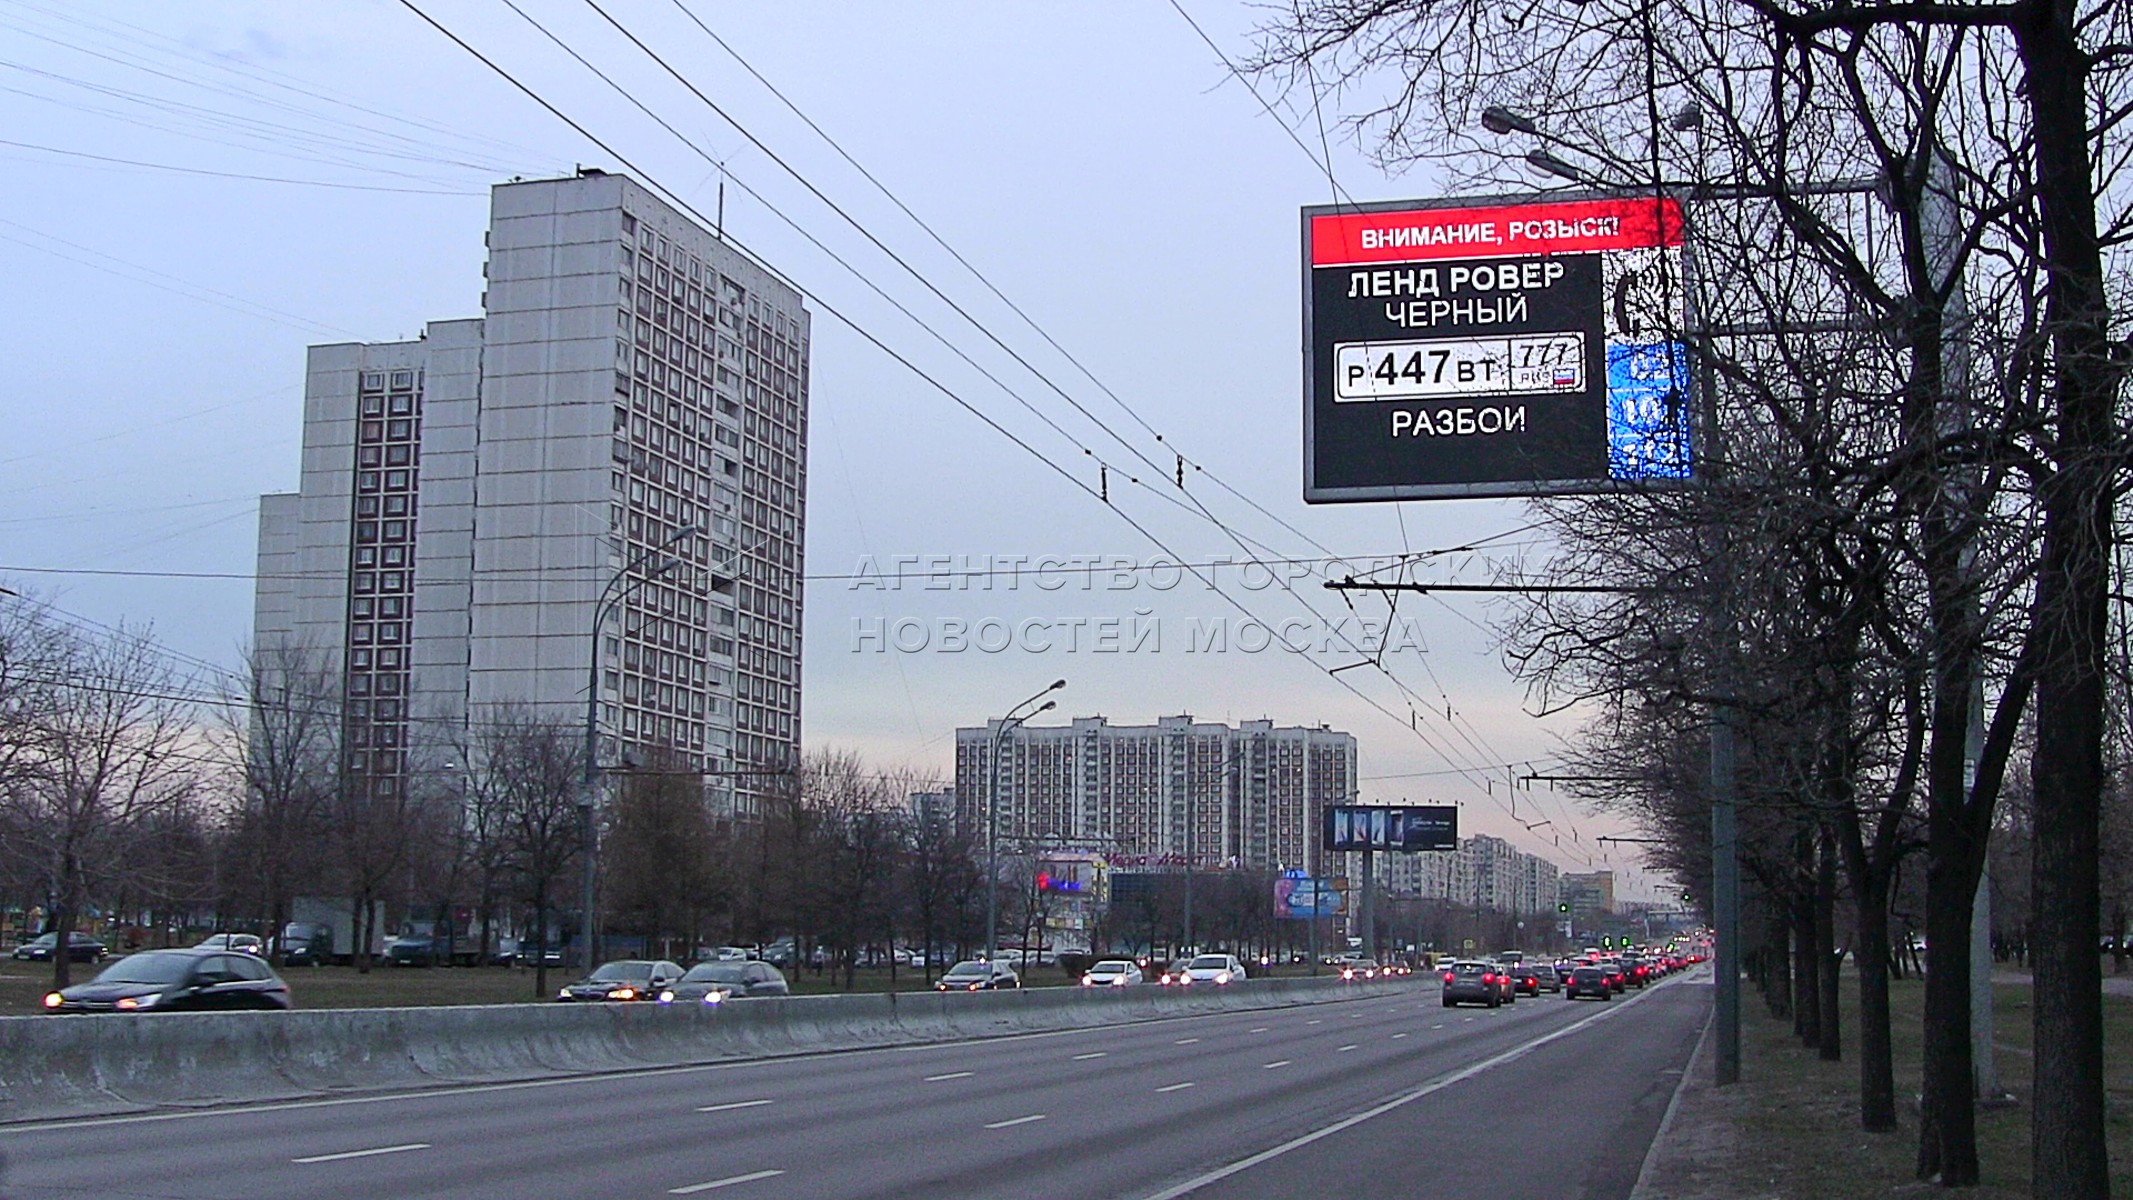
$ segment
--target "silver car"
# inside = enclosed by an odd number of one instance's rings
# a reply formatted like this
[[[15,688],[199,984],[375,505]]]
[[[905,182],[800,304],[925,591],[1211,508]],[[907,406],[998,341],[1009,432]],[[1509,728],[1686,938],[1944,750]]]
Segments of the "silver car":
[[[1114,959],[1098,961],[1081,977],[1082,986],[1095,987],[1102,986],[1117,987],[1137,985],[1144,982],[1144,976],[1138,965],[1129,960]]]

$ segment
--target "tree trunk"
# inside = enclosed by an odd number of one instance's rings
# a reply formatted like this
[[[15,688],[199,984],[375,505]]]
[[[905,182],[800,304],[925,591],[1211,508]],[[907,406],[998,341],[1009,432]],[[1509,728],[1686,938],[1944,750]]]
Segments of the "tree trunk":
[[[1977,1184],[1979,1171],[1975,1133],[1974,1068],[1970,1037],[1970,889],[1975,889],[1975,872],[1962,870],[1962,848],[1944,842],[1969,842],[1956,814],[1938,811],[1929,818],[1927,949],[1922,1065],[1923,1085],[1917,1175],[1952,1187]]]
[[[1870,877],[1854,885],[1858,907],[1854,953],[1860,982],[1860,1013],[1859,1036],[1861,1127],[1869,1131],[1894,1131],[1897,1127],[1890,1017],[1889,967],[1890,961],[1887,880]]]
[[[1835,945],[1835,906],[1837,882],[1837,868],[1834,838],[1827,830],[1818,831],[1814,916],[1816,948],[1815,973],[1819,992],[1818,1017],[1818,1057],[1824,1061],[1841,1061],[1839,997],[1842,956]]]
[[[1788,903],[1793,939],[1792,985],[1794,1032],[1806,1046],[1819,1043],[1819,1000],[1818,965],[1821,955],[1817,942],[1812,889]]]
[[[2045,527],[2037,579],[2037,612],[2048,640],[2037,682],[2036,745],[2032,768],[2035,817],[2030,924],[2035,937],[2034,1034],[2036,1078],[2051,1084],[2035,1089],[2032,1109],[2033,1194],[2039,1197],[2104,1197],[2109,1195],[2098,924],[2106,622],[2113,497],[2111,489],[2122,452],[2113,417],[2121,367],[2114,360],[2095,197],[2087,49],[2079,44],[2074,0],[2027,5],[2013,24],[2032,116],[2038,209],[2048,265],[2046,315],[2051,330],[2057,413],[2055,474],[2038,486]]]
[[[50,932],[55,936],[53,959],[52,986],[53,991],[61,991],[71,985],[71,966],[70,941],[75,919],[75,910],[72,902],[56,901],[52,907],[48,923]]]

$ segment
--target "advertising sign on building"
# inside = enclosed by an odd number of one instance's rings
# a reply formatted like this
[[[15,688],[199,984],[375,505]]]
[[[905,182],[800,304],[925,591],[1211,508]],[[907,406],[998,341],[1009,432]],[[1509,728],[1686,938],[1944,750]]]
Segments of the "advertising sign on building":
[[[1372,850],[1389,851],[1457,850],[1457,806],[1341,806],[1326,807],[1323,814],[1322,847],[1330,851]]]
[[[1591,197],[1325,206],[1304,208],[1306,388],[1305,500],[1311,502],[1529,495],[1600,490],[1691,476],[1688,357],[1683,336],[1682,211],[1671,198]]]

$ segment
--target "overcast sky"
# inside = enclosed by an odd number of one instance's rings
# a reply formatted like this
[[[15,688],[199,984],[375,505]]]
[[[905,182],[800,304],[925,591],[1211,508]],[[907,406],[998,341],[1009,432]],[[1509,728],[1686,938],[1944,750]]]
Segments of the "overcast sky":
[[[1388,605],[1225,565],[1203,580],[1149,563],[1397,554],[1480,544],[1416,568],[1420,579],[1478,579],[1509,556],[1538,554],[1521,504],[1481,501],[1305,507],[1301,498],[1299,207],[1332,199],[1319,143],[1307,93],[1269,113],[1171,4],[689,5],[722,39],[1042,329],[1029,326],[669,0],[602,0],[602,5],[865,230],[857,230],[579,0],[514,0],[688,139],[664,131],[499,0],[416,0],[432,16],[700,211],[723,212],[727,234],[810,293],[814,322],[804,719],[807,744],[856,749],[881,766],[951,771],[954,732],[1065,676],[1060,712],[1141,724],[1163,714],[1330,725],[1358,736],[1365,800],[1463,803],[1462,833],[1491,832],[1571,868],[1636,866],[1592,839],[1622,830],[1544,788],[1511,790],[1508,777],[1547,767],[1569,724],[1537,720],[1487,637],[1487,603],[1408,596],[1382,674],[1342,642]],[[95,622],[147,622],[175,655],[228,667],[248,635],[257,494],[296,488],[303,348],[315,342],[409,338],[428,320],[479,315],[488,184],[591,166],[629,170],[397,2],[142,4],[0,0],[0,150],[11,179],[0,207],[0,271],[7,275],[8,436],[0,442],[0,580]],[[1387,177],[1333,127],[1331,174],[1356,199],[1424,198],[1444,189],[1428,174]],[[1247,54],[1255,9],[1223,0],[1183,0],[1193,19],[1232,60]],[[1018,362],[873,245],[877,237],[1029,365]],[[1315,648],[1299,658],[1239,627],[1249,612]],[[955,626],[1004,621],[1016,644],[997,651],[998,627],[956,650]],[[1074,573],[1057,566],[1124,559],[1135,568]],[[940,333],[939,340],[870,289],[871,282]],[[927,571],[994,570],[947,586]],[[1223,622],[1226,653],[1193,641]]]

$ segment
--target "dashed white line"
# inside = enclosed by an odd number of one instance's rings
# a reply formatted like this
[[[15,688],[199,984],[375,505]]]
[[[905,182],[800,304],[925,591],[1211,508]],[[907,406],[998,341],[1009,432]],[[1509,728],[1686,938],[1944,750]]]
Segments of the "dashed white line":
[[[1248,1030],[1249,1033],[1263,1033],[1268,1031],[1268,1027],[1255,1027]]]
[[[786,1173],[782,1170],[768,1169],[708,1182],[669,1189],[669,1195],[689,1195],[779,1176]]]
[[[1403,1032],[1392,1035],[1392,1040],[1397,1040],[1404,1039],[1410,1035],[1407,1033]]]
[[[1312,1026],[1322,1024],[1322,1020],[1318,1019],[1314,1019],[1306,1021],[1306,1026]]]
[[[1445,1027],[1443,1023],[1436,1023],[1431,1025],[1431,1029],[1441,1029]]]
[[[1173,1044],[1180,1045],[1189,1045],[1198,1043],[1201,1039],[1195,1037],[1189,1038],[1177,1039]]]
[[[731,1102],[699,1107],[695,1110],[702,1113],[709,1113],[750,1108],[768,1105],[774,1102],[769,1099],[759,1099],[746,1101]]]
[[[1276,1061],[1264,1064],[1262,1069],[1275,1069],[1291,1065],[1293,1060],[1276,1060]]]
[[[1156,1088],[1156,1093],[1168,1093],[1191,1088],[1196,1085],[1192,1082],[1183,1082]]]
[[[963,1071],[934,1075],[925,1077],[923,1081],[928,1082],[939,1082],[973,1077],[975,1073],[968,1071]]]
[[[1355,1050],[1359,1047],[1355,1044],[1346,1044],[1337,1048],[1337,1052],[1346,1052]]]
[[[1039,1121],[1046,1119],[1046,1114],[1034,1114],[1026,1116],[985,1124],[984,1128],[990,1130],[1002,1129]]]
[[[1107,1056],[1107,1052],[1090,1052],[1072,1056],[1074,1061],[1082,1061],[1102,1058]]]
[[[337,1161],[399,1153],[431,1148],[431,1143],[410,1143],[362,1150],[323,1154],[292,1159],[291,1162],[297,1164],[311,1164]]]

